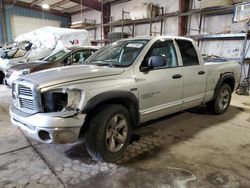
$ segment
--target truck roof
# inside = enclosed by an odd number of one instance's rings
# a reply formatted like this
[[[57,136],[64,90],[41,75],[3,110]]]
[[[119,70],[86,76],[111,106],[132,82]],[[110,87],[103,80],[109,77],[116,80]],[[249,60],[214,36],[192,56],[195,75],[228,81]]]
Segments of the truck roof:
[[[156,39],[154,40],[161,39],[179,39],[193,41],[193,39],[186,37],[175,36],[171,36],[165,35],[167,36],[160,36],[144,37],[139,37],[131,38],[121,39],[125,41],[128,40],[128,41],[135,40],[149,40]]]
[[[85,49],[96,49],[96,50],[100,49],[100,46],[72,46],[65,48],[71,50]]]

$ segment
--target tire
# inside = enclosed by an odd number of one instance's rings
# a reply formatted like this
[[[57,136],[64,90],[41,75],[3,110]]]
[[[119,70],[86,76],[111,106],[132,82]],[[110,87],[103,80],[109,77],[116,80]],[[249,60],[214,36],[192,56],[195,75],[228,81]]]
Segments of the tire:
[[[216,115],[222,114],[225,113],[230,105],[232,91],[231,87],[227,84],[223,84],[220,88],[215,99],[214,100],[207,103],[206,102],[207,111]]]
[[[0,84],[3,84],[4,78],[5,76],[3,72],[1,70],[0,73]]]
[[[111,104],[106,106],[102,106],[98,111],[96,115],[91,118],[89,127],[85,134],[85,142],[88,153],[93,157],[93,159],[111,163],[116,162],[123,157],[123,154],[126,147],[129,144],[131,135],[131,125],[129,113],[127,109],[123,106],[118,104]],[[124,126],[119,130],[116,126]],[[115,131],[114,127],[117,128]]]

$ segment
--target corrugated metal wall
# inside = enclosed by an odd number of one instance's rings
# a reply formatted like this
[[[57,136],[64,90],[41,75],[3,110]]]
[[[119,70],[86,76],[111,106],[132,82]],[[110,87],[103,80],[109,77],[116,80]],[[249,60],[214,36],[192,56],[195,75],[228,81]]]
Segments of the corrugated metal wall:
[[[6,27],[7,33],[7,37],[8,41],[12,41],[13,39],[12,35],[11,20],[11,16],[15,15],[22,16],[37,18],[43,18],[42,8],[41,11],[38,11],[29,9],[21,7],[6,5],[4,10],[5,14]],[[68,16],[61,16],[48,13],[44,13],[44,19],[60,21],[61,28],[62,27],[69,27],[71,18]],[[0,35],[2,35],[2,33],[0,33]],[[2,36],[0,36],[1,39],[2,37]]]

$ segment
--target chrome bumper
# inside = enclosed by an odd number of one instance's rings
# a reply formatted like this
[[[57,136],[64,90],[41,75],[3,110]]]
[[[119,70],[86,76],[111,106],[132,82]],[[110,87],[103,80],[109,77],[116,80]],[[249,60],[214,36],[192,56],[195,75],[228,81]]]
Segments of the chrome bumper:
[[[12,105],[10,107],[10,115],[11,123],[17,126],[26,132],[28,136],[38,141],[45,143],[60,143],[62,144],[67,143],[71,143],[76,142],[79,136],[80,130],[84,122],[86,114],[78,114],[76,115],[72,112],[65,112],[43,113],[39,113],[31,115],[22,112],[17,109]]]

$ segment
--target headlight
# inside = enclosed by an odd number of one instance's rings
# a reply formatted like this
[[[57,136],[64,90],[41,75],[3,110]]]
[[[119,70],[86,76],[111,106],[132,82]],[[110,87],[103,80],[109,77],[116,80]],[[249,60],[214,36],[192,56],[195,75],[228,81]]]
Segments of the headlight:
[[[23,69],[25,70],[21,70],[12,72],[13,76],[18,76],[25,75],[30,73],[30,69]]]
[[[20,72],[20,75],[25,75],[30,73],[30,69],[25,69],[17,72]]]
[[[42,99],[43,107],[45,112],[49,112],[68,111],[80,111],[82,107],[82,105],[84,98],[84,92],[80,90],[76,89],[70,89],[72,90],[66,89],[58,89],[60,90],[55,90],[46,92],[42,94]]]

